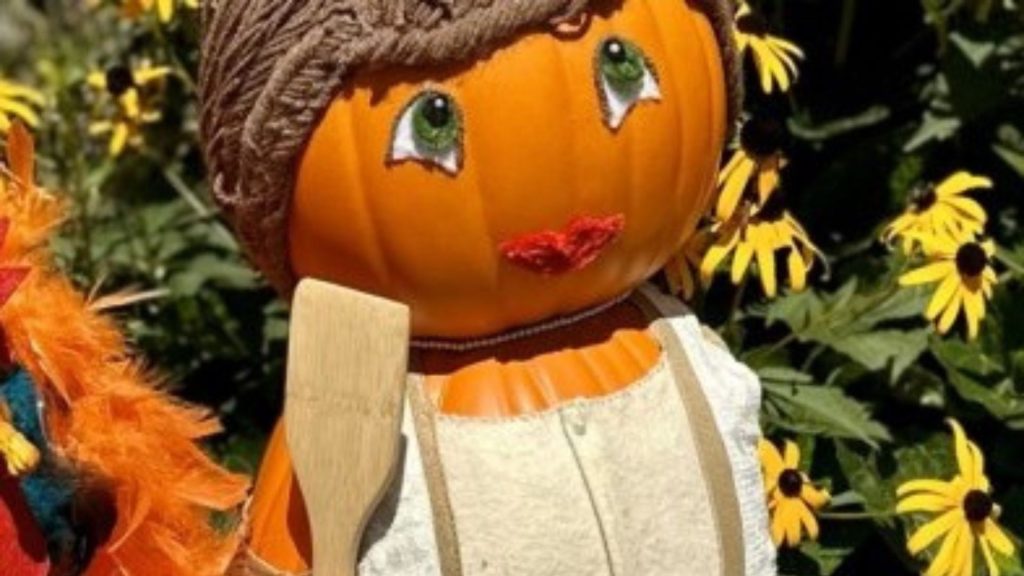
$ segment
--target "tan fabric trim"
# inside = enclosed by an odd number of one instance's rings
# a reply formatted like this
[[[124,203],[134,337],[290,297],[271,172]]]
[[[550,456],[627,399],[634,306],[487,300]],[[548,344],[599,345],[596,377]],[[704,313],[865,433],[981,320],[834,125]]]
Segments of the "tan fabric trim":
[[[719,433],[711,408],[681,343],[668,322],[655,305],[639,289],[631,300],[650,318],[654,319],[653,329],[663,347],[680,394],[680,399],[689,417],[703,474],[715,516],[722,559],[722,576],[735,576],[743,574],[745,569],[744,538],[739,503],[736,495],[732,469],[724,442]]]
[[[462,576],[462,566],[456,528],[439,451],[434,410],[426,394],[422,375],[411,375],[408,384],[408,396],[420,449],[432,510],[435,535],[442,574],[446,576]]]

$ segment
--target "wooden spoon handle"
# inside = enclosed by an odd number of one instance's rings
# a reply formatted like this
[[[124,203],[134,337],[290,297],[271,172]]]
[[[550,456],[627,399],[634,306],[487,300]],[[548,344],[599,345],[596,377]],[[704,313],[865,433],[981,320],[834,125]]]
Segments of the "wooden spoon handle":
[[[298,286],[293,300],[285,410],[285,425],[287,441],[309,515],[313,544],[313,575],[318,576],[355,576],[359,547],[364,528],[391,481],[398,457],[410,331],[409,310],[403,305],[320,281],[304,280]]]

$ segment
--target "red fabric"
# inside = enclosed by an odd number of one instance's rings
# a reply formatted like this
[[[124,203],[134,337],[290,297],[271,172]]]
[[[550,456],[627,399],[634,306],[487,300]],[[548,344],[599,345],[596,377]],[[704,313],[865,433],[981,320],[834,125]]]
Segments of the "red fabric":
[[[6,470],[0,470],[0,565],[3,576],[46,576],[50,568],[44,539],[31,516],[16,480],[7,475]],[[0,467],[6,466],[0,458]]]
[[[545,231],[527,234],[504,242],[500,245],[499,250],[505,258],[517,265],[542,274],[559,274],[584,268],[595,260],[607,246],[613,242],[621,233],[625,224],[625,216],[621,214],[605,217],[579,217],[571,221],[563,231]]]

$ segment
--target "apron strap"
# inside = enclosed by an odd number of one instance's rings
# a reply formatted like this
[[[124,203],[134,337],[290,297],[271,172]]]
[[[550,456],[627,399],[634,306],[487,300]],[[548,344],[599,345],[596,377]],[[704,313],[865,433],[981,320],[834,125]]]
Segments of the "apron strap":
[[[668,318],[693,314],[680,301],[660,294],[654,286],[644,285],[631,296],[631,302],[640,308],[653,323],[652,330],[662,345],[679,392],[680,399],[689,418],[703,477],[710,499],[719,540],[719,547],[722,557],[722,576],[735,576],[743,574],[745,568],[743,527],[731,464],[711,408],[683,345]]]
[[[435,534],[442,575],[447,576],[462,576],[462,567],[458,539],[446,482],[439,451],[436,429],[436,419],[435,408],[427,396],[422,376],[413,374],[409,378],[407,394],[419,445],[432,511]]]

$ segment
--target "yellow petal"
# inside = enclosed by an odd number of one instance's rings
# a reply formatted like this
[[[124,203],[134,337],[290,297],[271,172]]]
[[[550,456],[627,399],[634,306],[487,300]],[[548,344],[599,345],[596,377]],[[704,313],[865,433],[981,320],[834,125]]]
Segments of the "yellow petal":
[[[934,320],[950,303],[956,293],[959,286],[959,276],[955,271],[955,265],[946,262],[942,262],[952,268],[952,273],[945,277],[934,293],[925,312],[925,317],[929,320]]]
[[[955,526],[960,522],[965,522],[962,510],[958,508],[949,511],[943,514],[936,519],[929,522],[915,532],[908,541],[907,548],[912,555],[916,555],[928,547],[932,542],[946,534]]]
[[[899,501],[896,508],[896,512],[900,514],[914,512],[941,512],[957,506],[957,503],[945,496],[936,494],[924,493],[919,493],[907,497]]]
[[[717,186],[721,187],[735,171],[736,169],[746,156],[742,148],[738,148],[733,153],[728,162],[721,169],[718,174]]]
[[[771,535],[773,543],[776,547],[780,547],[785,538],[786,530],[785,518],[782,512],[782,507],[778,506],[774,511],[771,522]]]
[[[956,272],[955,264],[949,261],[945,260],[931,263],[906,273],[900,276],[898,282],[902,286],[909,286],[935,282],[941,279],[948,277]]]
[[[804,58],[804,53],[801,48],[794,43],[777,36],[769,36],[769,42],[775,45],[783,51],[797,58],[802,59]]]
[[[952,569],[954,561],[954,553],[958,543],[967,527],[963,525],[957,525],[943,541],[936,555],[926,571],[924,576],[945,576],[953,574]]]
[[[819,533],[819,526],[815,517],[806,506],[798,506],[797,509],[800,521],[807,533],[810,540],[817,540]]]
[[[954,438],[954,447],[960,475],[965,481],[970,489],[976,485],[975,478],[976,469],[972,453],[970,449],[966,435],[961,425],[955,419],[947,419],[947,424],[951,427]]]
[[[736,240],[733,236],[726,245],[717,243],[709,248],[705,255],[700,267],[700,275],[703,284],[709,285],[715,271],[721,263],[736,245]]]
[[[804,259],[798,250],[793,247],[788,256],[788,267],[790,280],[790,284],[793,290],[798,291],[802,291],[806,286],[807,270]]]
[[[722,220],[727,220],[732,217],[738,205],[744,191],[756,169],[756,163],[744,153],[741,152],[742,156],[737,166],[728,174],[718,200],[716,211],[716,216]]]
[[[960,310],[963,300],[963,294],[958,284],[958,287],[949,303],[946,306],[945,310],[940,319],[937,328],[940,334],[945,334],[952,326]]]
[[[988,572],[988,576],[1000,576],[1000,571],[994,559],[988,539],[982,536],[979,541]]]
[[[761,238],[756,248],[756,252],[759,272],[762,286],[767,297],[772,298],[777,294],[777,280],[776,276],[774,248],[771,242],[770,238]]]
[[[970,198],[964,197],[951,197],[944,200],[945,202],[971,220],[981,223],[987,222],[987,214],[978,202]]]
[[[986,177],[976,176],[965,171],[961,171],[954,174],[938,185],[935,191],[937,196],[941,198],[947,196],[956,195],[968,190],[980,188],[992,188],[993,184],[992,180]]]
[[[799,469],[800,451],[798,445],[791,441],[787,440],[784,447],[784,455],[783,460],[785,468],[790,469]]]
[[[952,569],[957,574],[964,576],[973,576],[974,538],[973,530],[966,523],[960,526],[961,534],[954,548]]]
[[[17,101],[11,100],[0,99],[0,113],[6,112],[22,119],[26,123],[33,127],[38,125],[39,121],[39,116],[31,107],[23,103]]]
[[[816,489],[806,477],[801,490],[800,498],[816,511],[825,506],[831,498],[827,491]]]
[[[781,505],[786,531],[786,544],[791,548],[799,546],[801,538],[801,534],[800,511],[803,507],[798,500],[790,499],[785,499]]]
[[[996,522],[989,518],[984,522],[984,536],[1001,555],[1006,556],[1012,556],[1015,552],[1015,546],[1012,541]]]
[[[985,307],[983,297],[981,291],[964,290],[964,310],[967,321],[968,329],[968,340],[973,340],[977,338],[980,321],[985,317]]]
[[[170,67],[161,66],[159,67],[148,67],[142,68],[133,72],[133,76],[137,85],[145,85],[165,77],[169,75],[172,70]]]
[[[106,90],[107,85],[106,74],[105,72],[97,70],[89,73],[86,80],[88,85],[98,90]]]
[[[785,465],[781,455],[773,443],[763,438],[758,441],[758,452],[759,460],[763,469],[766,479],[777,479],[785,468]]]
[[[945,481],[934,479],[916,479],[904,483],[897,488],[897,496],[901,497],[911,493],[921,492],[935,494],[949,498],[953,498],[953,492],[950,483]]]
[[[174,0],[157,0],[157,7],[160,20],[165,23],[170,21],[173,16],[174,6],[173,4]]]
[[[731,279],[732,283],[738,285],[742,280],[750,263],[754,253],[753,247],[750,242],[740,242],[733,257],[731,273]]]
[[[110,157],[116,157],[120,155],[126,146],[130,134],[128,125],[122,122],[115,125],[113,131],[109,144],[108,150]]]

